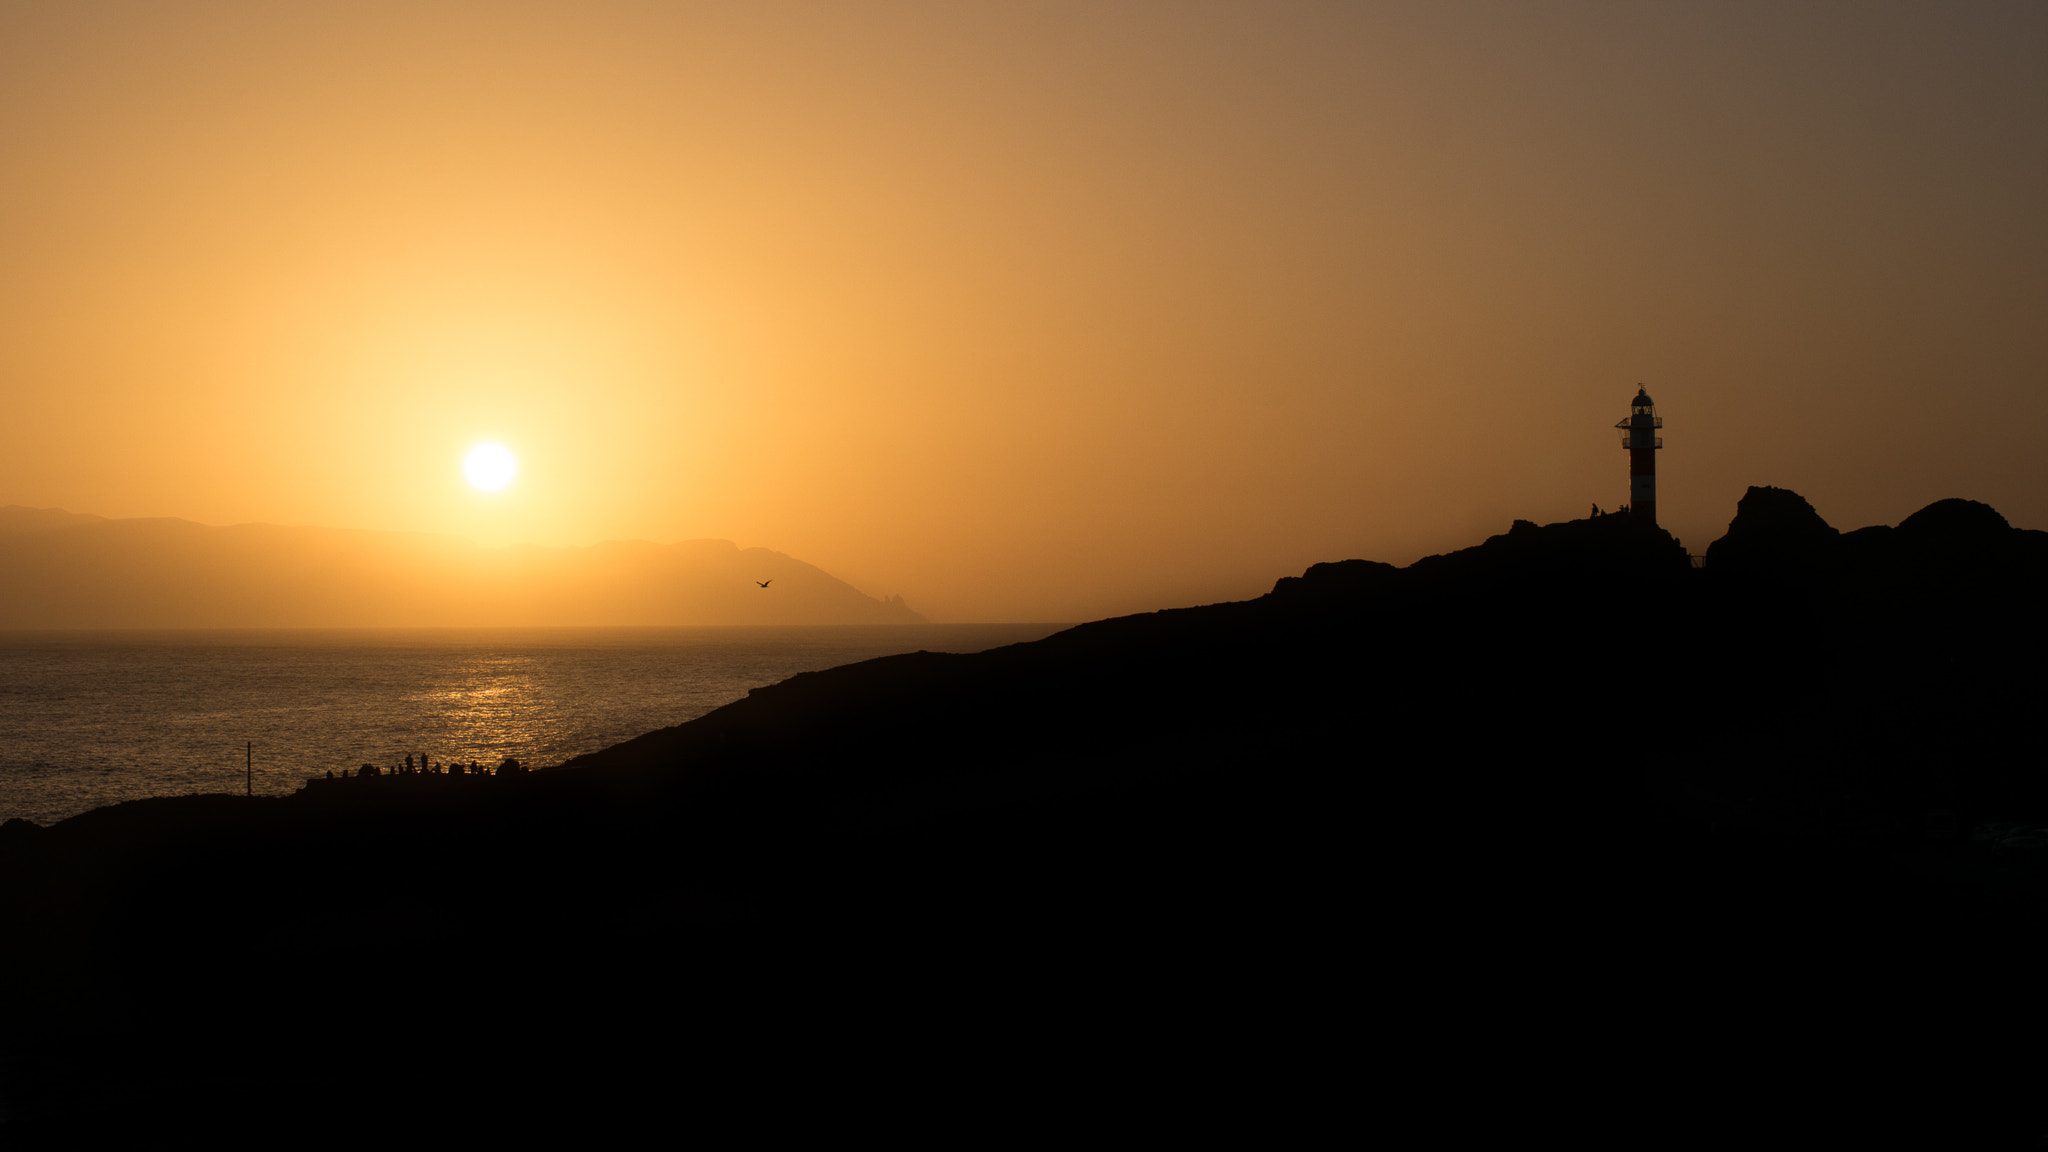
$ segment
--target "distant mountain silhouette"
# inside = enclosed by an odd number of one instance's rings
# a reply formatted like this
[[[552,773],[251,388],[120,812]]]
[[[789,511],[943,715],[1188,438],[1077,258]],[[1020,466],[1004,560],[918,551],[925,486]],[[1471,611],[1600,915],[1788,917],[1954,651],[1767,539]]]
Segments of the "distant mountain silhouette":
[[[2042,533],[2013,529],[1984,505],[1944,500],[1892,527],[1837,533],[1794,493],[1752,488],[1701,570],[1667,532],[1620,515],[1512,529],[1479,545],[1400,568],[1358,559],[1317,565],[1256,600],[1114,618],[979,655],[912,653],[794,677],[692,721],[529,775],[320,780],[292,798],[187,797],[121,804],[46,827],[0,827],[0,919],[26,944],[0,954],[44,1095],[17,1088],[10,1134],[74,1137],[82,1114],[20,1101],[87,1098],[106,1131],[162,1132],[165,1113],[120,1111],[153,1069],[329,1066],[364,1070],[346,1113],[380,1132],[433,1102],[389,1070],[432,1052],[447,1096],[524,1125],[538,1097],[503,1067],[545,1068],[546,1098],[653,1116],[755,1121],[802,1099],[808,1115],[930,1118],[940,1098],[998,1117],[1085,1109],[1102,1091],[1161,1125],[1306,1135],[1353,1116],[1360,1047],[1392,1053],[1461,1090],[1476,1062],[1514,1124],[1585,1091],[1586,1049],[1615,1041],[1598,1090],[1621,1104],[1570,1106],[1575,1143],[1730,1146],[1819,1104],[1725,1090],[1728,1060],[1810,1081],[1811,1044],[1772,1045],[1781,1030],[1849,1037],[2032,987],[2048,898]],[[1985,1108],[1939,1116],[1946,1144],[1991,1146],[2008,1118]],[[1824,1117],[1825,1130],[1906,1132],[1910,1100]],[[280,1085],[245,1093],[298,1124],[305,1097]]]
[[[97,627],[283,627],[529,625],[830,624],[922,622],[898,597],[878,601],[811,565],[763,548],[740,549],[727,540],[700,540],[669,545],[617,540],[585,548],[481,547],[459,537],[251,524],[217,528],[175,519],[113,519],[10,506],[0,508],[0,628]],[[760,594],[760,580],[774,580],[773,597]]]

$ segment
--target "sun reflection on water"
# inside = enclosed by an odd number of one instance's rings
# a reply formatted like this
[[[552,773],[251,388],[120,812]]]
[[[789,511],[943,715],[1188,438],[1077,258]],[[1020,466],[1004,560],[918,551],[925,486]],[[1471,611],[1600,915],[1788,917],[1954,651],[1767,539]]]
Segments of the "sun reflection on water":
[[[418,699],[422,728],[439,733],[441,746],[434,758],[496,763],[523,750],[556,746],[563,724],[553,712],[540,685],[542,671],[532,654],[473,657],[448,674],[448,680],[422,693]]]

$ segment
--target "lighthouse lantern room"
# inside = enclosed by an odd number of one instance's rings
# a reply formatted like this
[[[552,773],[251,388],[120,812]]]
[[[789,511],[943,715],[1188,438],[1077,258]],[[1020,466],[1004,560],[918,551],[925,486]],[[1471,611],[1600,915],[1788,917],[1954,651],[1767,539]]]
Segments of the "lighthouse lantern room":
[[[1662,437],[1656,434],[1663,424],[1662,418],[1656,415],[1654,403],[1641,385],[1632,403],[1630,416],[1616,425],[1621,432],[1622,445],[1630,453],[1630,514],[1654,525],[1656,520],[1655,452],[1662,448]]]

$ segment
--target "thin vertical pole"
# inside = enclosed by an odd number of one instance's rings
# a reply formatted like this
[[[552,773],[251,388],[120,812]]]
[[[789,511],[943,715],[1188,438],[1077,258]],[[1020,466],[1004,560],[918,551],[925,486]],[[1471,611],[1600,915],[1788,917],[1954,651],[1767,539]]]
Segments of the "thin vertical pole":
[[[253,797],[253,742],[249,742],[245,749],[245,795]]]

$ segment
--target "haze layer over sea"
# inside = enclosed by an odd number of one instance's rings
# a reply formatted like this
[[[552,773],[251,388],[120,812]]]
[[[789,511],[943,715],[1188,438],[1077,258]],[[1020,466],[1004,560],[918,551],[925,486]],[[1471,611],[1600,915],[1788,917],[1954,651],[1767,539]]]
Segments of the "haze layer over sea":
[[[969,652],[1040,638],[1066,625],[969,625],[0,633],[0,820],[21,816],[44,825],[103,805],[152,796],[244,791],[245,747],[253,744],[253,791],[269,796],[294,792],[306,779],[368,763],[388,768],[410,756],[496,765],[508,756],[540,768],[693,718],[797,673],[917,650]]]

